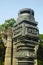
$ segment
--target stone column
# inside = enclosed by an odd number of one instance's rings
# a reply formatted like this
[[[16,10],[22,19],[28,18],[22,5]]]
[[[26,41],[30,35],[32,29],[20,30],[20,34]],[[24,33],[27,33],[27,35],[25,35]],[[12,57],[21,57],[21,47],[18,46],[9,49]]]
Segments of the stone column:
[[[3,65],[12,65],[11,59],[11,55],[12,43],[12,32],[11,34],[10,29],[7,33],[7,42],[5,55],[5,64]]]
[[[37,44],[34,49],[35,51],[36,59],[34,59],[34,63],[35,61],[34,65],[37,65],[37,53],[39,46],[38,44]]]
[[[17,65],[16,60],[17,62],[16,55],[16,50],[17,48],[15,44],[13,44],[13,61],[12,59],[13,63],[12,61],[13,64],[11,65]]]
[[[35,59],[34,62],[35,62],[34,65],[37,65],[37,59]]]
[[[16,24],[14,25],[14,29],[13,29],[13,39],[14,39],[14,45],[13,45],[13,65],[16,65],[17,62],[17,65],[37,65],[37,50],[38,50],[39,42],[38,40],[39,40],[39,30],[38,30],[37,25],[39,24],[35,21],[35,18],[34,18],[34,11],[32,9],[28,9],[28,8],[22,9],[19,11],[18,15],[20,16],[18,18]],[[16,47],[15,47],[15,40],[18,40],[16,41],[17,51],[16,51]],[[16,62],[16,61],[18,61]],[[38,45],[38,46],[37,45]]]

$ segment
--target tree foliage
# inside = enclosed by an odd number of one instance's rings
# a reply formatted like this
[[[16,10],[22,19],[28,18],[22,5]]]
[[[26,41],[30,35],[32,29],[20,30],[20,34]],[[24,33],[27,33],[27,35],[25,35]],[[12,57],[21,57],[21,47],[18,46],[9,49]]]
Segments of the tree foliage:
[[[1,31],[4,30],[6,31],[8,28],[9,27],[13,27],[16,22],[14,18],[12,18],[8,20],[4,20],[6,21],[1,25],[0,26],[0,65],[4,65],[4,61],[5,55],[5,48],[3,42],[2,43]]]
[[[40,45],[39,46],[38,52],[37,55],[38,53],[37,59],[38,57],[38,65],[43,65],[43,42],[41,42],[42,39],[43,41],[43,34],[41,34],[39,35],[40,41]]]
[[[3,65],[4,60],[5,56],[5,48],[3,44],[4,43],[0,43],[0,65]]]
[[[14,18],[10,18],[12,19],[5,20],[5,22],[1,25],[0,26],[0,30],[7,29],[9,28],[7,27],[12,27],[16,22]]]

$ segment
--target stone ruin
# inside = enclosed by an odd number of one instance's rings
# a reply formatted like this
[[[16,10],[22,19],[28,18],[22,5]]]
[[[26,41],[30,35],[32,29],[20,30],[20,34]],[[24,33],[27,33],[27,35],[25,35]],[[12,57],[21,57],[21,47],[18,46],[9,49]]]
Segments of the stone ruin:
[[[37,52],[39,44],[39,30],[37,26],[38,24],[39,23],[35,21],[34,15],[34,11],[32,9],[24,8],[25,9],[21,9],[18,14],[18,18],[16,23],[15,23],[13,28],[8,28],[8,31],[6,32],[3,31],[2,34],[2,39],[6,48],[5,57],[5,61],[4,65],[37,65]]]

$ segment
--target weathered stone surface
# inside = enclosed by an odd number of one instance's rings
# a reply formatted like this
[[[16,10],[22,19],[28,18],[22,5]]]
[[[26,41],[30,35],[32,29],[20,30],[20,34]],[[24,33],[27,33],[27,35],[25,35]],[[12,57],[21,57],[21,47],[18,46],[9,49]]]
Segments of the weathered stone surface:
[[[13,32],[16,34],[12,36],[14,37],[13,38],[17,39],[18,41],[17,40],[15,44],[17,45],[17,50],[16,57],[18,60],[18,65],[23,65],[21,64],[26,65],[24,64],[29,65],[37,65],[37,58],[36,60],[37,56],[37,52],[39,44],[39,40],[38,42],[39,38],[39,31],[37,25],[38,24],[35,20],[34,15],[34,11],[30,9],[22,9],[24,10],[20,10],[18,19],[17,20],[18,22],[15,26],[15,31],[17,32]],[[30,59],[32,58],[34,60],[31,60],[31,61],[27,59],[31,58]],[[21,26],[21,29],[17,27],[20,26]],[[25,61],[26,58],[27,60]],[[25,60],[23,60],[23,59],[24,59]],[[33,63],[32,64],[32,62],[33,62]]]
[[[4,35],[2,39],[6,42],[3,42],[6,44],[6,48],[5,59],[5,65],[37,65],[37,52],[39,44],[39,31],[37,26],[38,24],[39,23],[35,21],[34,15],[34,11],[32,9],[24,8],[26,9],[22,9],[20,10],[18,16],[19,14],[19,16],[16,23],[15,23],[13,28],[9,28],[6,34],[7,34],[7,39],[4,38],[5,34]]]

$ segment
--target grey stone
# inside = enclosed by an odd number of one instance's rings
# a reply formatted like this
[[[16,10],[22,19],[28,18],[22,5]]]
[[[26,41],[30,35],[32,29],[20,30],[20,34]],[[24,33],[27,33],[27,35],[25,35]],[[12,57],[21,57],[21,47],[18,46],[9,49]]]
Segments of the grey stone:
[[[7,33],[6,31],[7,39],[4,38],[5,35],[6,34],[3,34],[4,36],[2,36],[2,39],[4,43],[4,46],[6,43],[6,47],[5,60],[5,65],[37,65],[37,52],[39,45],[39,30],[37,26],[38,24],[39,23],[35,21],[34,15],[34,11],[31,9],[25,8],[20,10],[18,15],[20,16],[17,18],[17,22],[15,23],[13,28],[8,28],[8,29]]]

